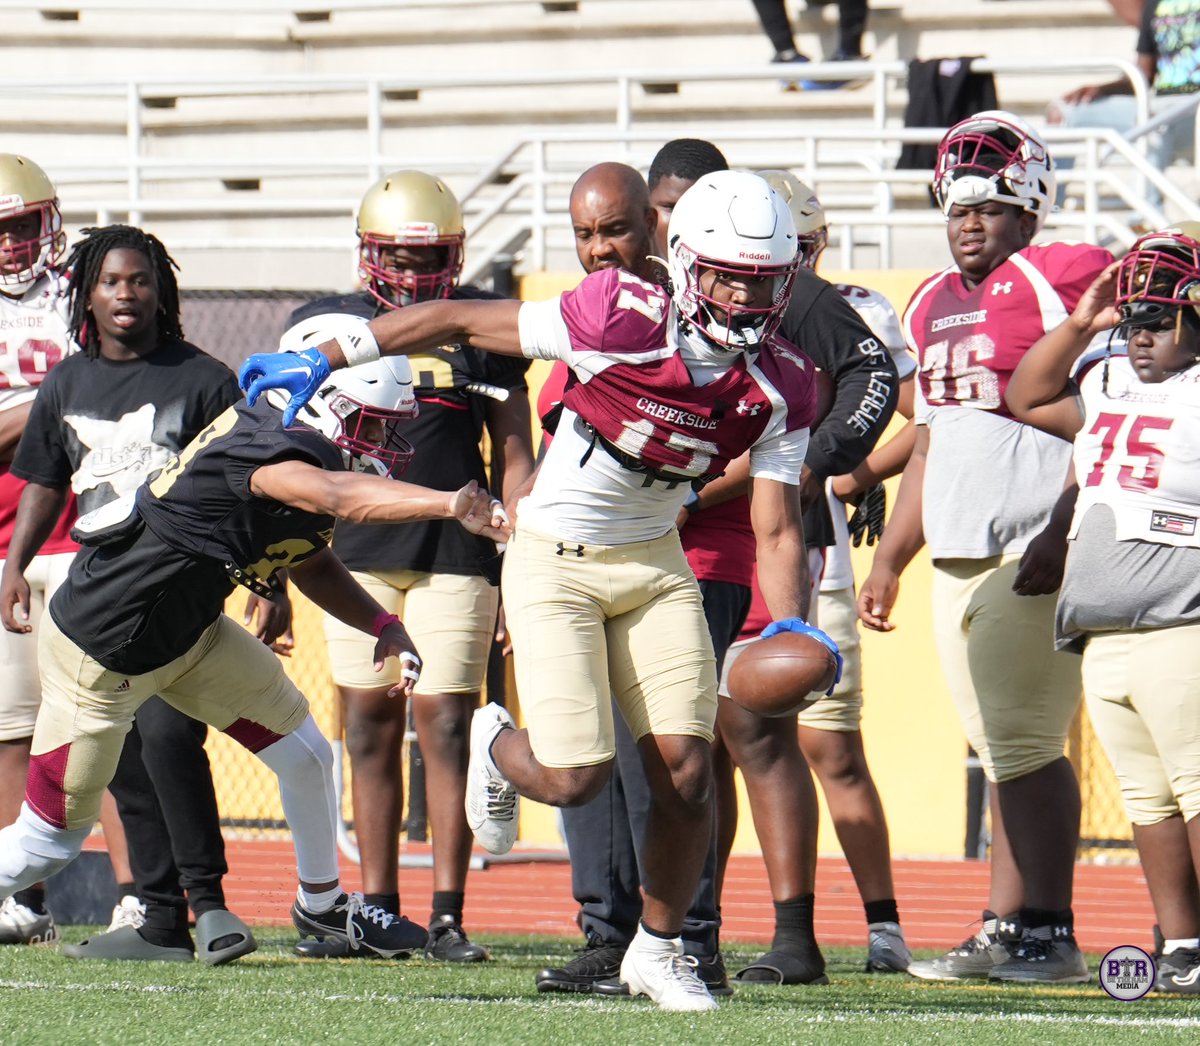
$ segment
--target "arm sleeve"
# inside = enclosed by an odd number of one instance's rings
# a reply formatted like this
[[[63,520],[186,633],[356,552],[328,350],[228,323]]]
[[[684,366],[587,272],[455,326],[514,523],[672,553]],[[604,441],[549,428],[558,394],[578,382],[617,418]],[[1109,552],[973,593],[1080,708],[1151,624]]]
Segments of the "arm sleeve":
[[[1154,30],[1153,18],[1157,7],[1157,0],[1143,0],[1141,22],[1136,48],[1137,54],[1158,57],[1157,41]]]
[[[867,457],[892,417],[899,395],[897,370],[891,356],[832,285],[823,284],[804,316],[795,332],[797,344],[835,381],[835,400],[809,442],[806,464],[820,480],[852,471]]]
[[[570,365],[573,357],[570,334],[563,316],[559,298],[544,301],[523,303],[518,313],[519,334],[523,353],[526,358],[533,359],[555,360],[562,359]]]

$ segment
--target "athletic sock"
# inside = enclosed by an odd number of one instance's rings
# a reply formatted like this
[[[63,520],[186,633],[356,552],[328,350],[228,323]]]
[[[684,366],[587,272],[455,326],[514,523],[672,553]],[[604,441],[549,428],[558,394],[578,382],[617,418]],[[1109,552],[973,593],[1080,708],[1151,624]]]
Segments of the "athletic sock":
[[[182,948],[190,951],[194,948],[187,928],[188,918],[186,905],[176,905],[156,903],[146,903],[145,921],[137,931],[142,938],[153,945],[165,948]]]
[[[132,896],[137,897],[136,884],[132,881],[122,882],[117,884],[117,891],[118,901],[127,896]]]
[[[810,893],[782,902],[774,902],[775,916],[775,931],[772,948],[798,948],[815,947],[814,915],[815,895]]]
[[[306,911],[315,915],[325,913],[332,910],[342,893],[340,885],[336,885],[332,888],[318,892],[312,892],[305,890],[303,886],[298,887],[297,898],[302,908]]]
[[[660,941],[674,941],[680,939],[680,933],[654,930],[646,925],[644,921],[639,921],[639,930],[650,937]]]
[[[1192,937],[1194,938],[1176,939],[1165,939],[1163,943],[1163,954],[1168,955],[1180,950],[1187,949],[1200,949],[1200,937]]]
[[[897,902],[893,897],[864,903],[864,908],[867,924],[872,924],[885,922],[900,923]]]
[[[465,895],[463,891],[434,891],[432,896],[431,913],[431,922],[445,915],[449,915],[457,926],[462,924]]]

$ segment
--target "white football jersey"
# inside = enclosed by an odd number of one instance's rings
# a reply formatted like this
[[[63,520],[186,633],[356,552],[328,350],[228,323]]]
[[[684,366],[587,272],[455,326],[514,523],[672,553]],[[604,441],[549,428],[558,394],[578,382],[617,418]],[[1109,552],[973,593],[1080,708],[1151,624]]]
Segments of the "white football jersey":
[[[41,382],[50,369],[75,348],[68,335],[66,280],[59,274],[47,272],[19,299],[0,294],[0,410],[6,410],[32,400]]]
[[[1141,382],[1126,356],[1113,356],[1107,366],[1107,389],[1104,361],[1095,362],[1082,373],[1078,383],[1086,417],[1074,443],[1074,468],[1080,491],[1075,510],[1071,538],[1089,509],[1096,504],[1108,505],[1115,516],[1117,541],[1140,541],[1177,546],[1200,547],[1200,366],[1194,366],[1155,385]]]

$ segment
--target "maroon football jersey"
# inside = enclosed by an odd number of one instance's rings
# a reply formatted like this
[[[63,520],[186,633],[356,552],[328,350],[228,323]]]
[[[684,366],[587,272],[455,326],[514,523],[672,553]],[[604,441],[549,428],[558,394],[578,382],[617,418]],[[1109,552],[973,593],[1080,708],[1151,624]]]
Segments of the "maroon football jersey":
[[[1003,399],[1007,384],[1022,356],[1037,340],[1067,317],[1091,282],[1114,259],[1106,249],[1083,244],[1050,243],[1028,247],[1011,256],[973,289],[968,290],[956,265],[927,278],[912,297],[904,316],[904,334],[911,348],[918,353],[920,389],[926,401],[933,406],[952,405],[987,410],[1011,418]]]
[[[561,311],[572,345],[571,366],[578,380],[564,392],[563,403],[591,426],[603,440],[648,468],[687,478],[720,474],[729,462],[760,440],[774,418],[782,419],[785,432],[807,428],[815,414],[814,364],[798,349],[776,336],[756,355],[737,354],[726,373],[706,385],[695,385],[678,348],[668,345],[670,299],[664,290],[623,270],[609,269],[590,274],[575,290],[561,296]]]

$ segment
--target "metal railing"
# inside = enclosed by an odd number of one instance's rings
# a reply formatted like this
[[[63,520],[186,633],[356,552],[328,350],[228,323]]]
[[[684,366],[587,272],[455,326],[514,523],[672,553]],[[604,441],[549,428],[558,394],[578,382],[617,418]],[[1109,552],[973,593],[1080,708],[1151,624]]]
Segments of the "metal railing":
[[[0,80],[0,97],[19,96],[24,113],[35,112],[40,99],[109,99],[121,113],[108,121],[123,126],[124,160],[98,163],[38,157],[59,183],[68,216],[90,214],[102,222],[120,217],[136,223],[162,216],[220,219],[269,214],[296,218],[353,214],[362,188],[391,168],[421,167],[467,183],[460,193],[471,221],[473,270],[490,265],[490,251],[512,246],[515,231],[525,229],[529,240],[528,269],[544,267],[550,242],[564,223],[566,189],[582,167],[580,155],[644,164],[664,138],[661,113],[639,111],[638,91],[653,93],[660,84],[778,81],[780,68],[755,66],[719,69],[632,69],[404,76],[351,76],[155,77],[44,81]],[[929,172],[895,170],[894,163],[903,144],[936,142],[941,132],[897,127],[906,62],[813,62],[804,67],[805,79],[866,81],[868,105],[857,126],[763,120],[720,131],[721,142],[745,147],[734,159],[739,165],[791,167],[816,186],[840,232],[843,268],[853,267],[856,244],[876,244],[882,266],[891,266],[895,231],[940,222],[938,214],[910,206]],[[1200,220],[1195,202],[1145,160],[1145,133],[1152,128],[1149,88],[1134,63],[1111,59],[1073,59],[1055,63],[976,59],[973,69],[998,75],[1064,74],[1124,77],[1130,83],[1140,125],[1128,138],[1105,130],[1047,130],[1048,142],[1079,160],[1070,178],[1078,187],[1078,209],[1057,214],[1051,224],[1078,230],[1082,238],[1130,242],[1130,221],[1166,225],[1165,205]],[[426,91],[497,91],[527,87],[602,86],[612,91],[612,121],[596,129],[517,134],[511,146],[494,156],[389,155],[384,148],[388,96]],[[357,97],[344,122],[362,121],[362,151],[332,160],[325,156],[286,156],[260,162],[237,155],[196,160],[153,156],[145,114],[166,100],[293,97]],[[300,178],[342,180],[345,193],[322,196],[227,191],[204,195],[180,183],[213,178],[250,185],[265,175],[281,182]],[[218,243],[200,233],[172,239],[177,246],[288,249],[343,246],[346,238],[221,236]],[[271,132],[274,117],[263,104],[262,131]],[[90,198],[71,194],[71,185],[89,186]],[[1119,200],[1117,212],[1104,203]]]

